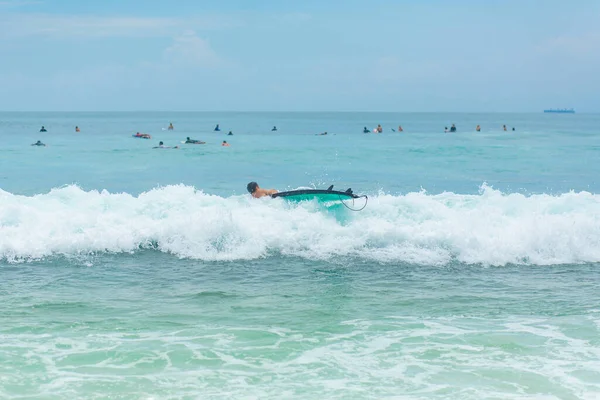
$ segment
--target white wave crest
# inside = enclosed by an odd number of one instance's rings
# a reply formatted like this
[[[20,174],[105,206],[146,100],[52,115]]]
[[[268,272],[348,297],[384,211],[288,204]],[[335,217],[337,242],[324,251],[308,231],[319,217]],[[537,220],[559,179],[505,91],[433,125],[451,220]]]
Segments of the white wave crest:
[[[541,265],[600,261],[600,195],[584,192],[555,195],[537,195],[505,194],[483,185],[480,195],[410,193],[402,196],[380,194],[371,198],[366,209],[356,213],[343,209],[328,209],[313,202],[293,204],[280,199],[252,199],[247,195],[224,198],[204,193],[188,186],[176,185],[151,190],[138,196],[83,190],[76,186],[69,186],[31,197],[16,195],[0,190],[0,258],[10,262],[34,259],[55,255],[76,255],[103,252],[133,252],[141,248],[153,248],[182,257],[206,260],[246,260],[278,254],[315,259],[329,259],[335,257],[353,257],[381,262],[404,262],[441,266],[454,261],[471,264],[502,265],[512,263]]]

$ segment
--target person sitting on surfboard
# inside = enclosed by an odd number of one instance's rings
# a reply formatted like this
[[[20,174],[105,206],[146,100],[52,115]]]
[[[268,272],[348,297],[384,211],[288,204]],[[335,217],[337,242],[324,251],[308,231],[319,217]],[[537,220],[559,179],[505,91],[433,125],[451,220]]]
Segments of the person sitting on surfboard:
[[[220,131],[220,129],[219,124],[217,124],[214,129],[214,131]]]
[[[170,123],[168,127],[168,130],[174,130],[174,127],[172,123]]]
[[[260,198],[265,196],[269,196],[274,194],[278,191],[274,189],[264,189],[260,188],[258,184],[255,182],[252,182],[248,183],[247,188],[248,192],[255,198]]]

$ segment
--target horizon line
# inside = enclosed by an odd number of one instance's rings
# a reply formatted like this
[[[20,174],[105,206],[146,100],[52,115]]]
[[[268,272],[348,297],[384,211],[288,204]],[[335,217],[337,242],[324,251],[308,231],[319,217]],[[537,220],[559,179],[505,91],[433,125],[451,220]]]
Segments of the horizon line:
[[[272,113],[363,113],[392,113],[421,114],[516,114],[543,114],[545,110],[535,111],[393,111],[353,110],[349,111],[331,110],[312,111],[304,110],[268,111],[244,110],[152,110],[76,110],[78,111],[70,110],[0,110],[0,113]],[[598,114],[600,111],[591,111],[577,112],[576,110],[575,114]]]

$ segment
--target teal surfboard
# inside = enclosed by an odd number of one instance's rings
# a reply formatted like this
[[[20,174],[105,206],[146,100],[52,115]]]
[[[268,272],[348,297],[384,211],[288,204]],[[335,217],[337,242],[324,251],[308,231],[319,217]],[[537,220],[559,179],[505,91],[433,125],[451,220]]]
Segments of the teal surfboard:
[[[362,198],[368,199],[366,195],[361,195],[361,196],[354,194],[350,188],[345,191],[337,191],[333,190],[333,186],[331,186],[327,189],[303,189],[276,193],[270,196],[276,198],[282,198],[288,201],[296,202],[317,200],[324,203],[329,202],[340,201],[349,208],[344,201],[351,201],[355,199]],[[361,210],[365,207],[363,206],[360,210]],[[366,207],[366,200],[365,205]]]

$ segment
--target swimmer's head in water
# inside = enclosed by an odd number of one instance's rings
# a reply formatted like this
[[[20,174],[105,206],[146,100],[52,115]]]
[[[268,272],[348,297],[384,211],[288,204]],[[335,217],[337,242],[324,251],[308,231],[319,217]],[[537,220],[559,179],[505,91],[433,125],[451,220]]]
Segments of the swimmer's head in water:
[[[161,141],[160,140],[159,145],[163,145],[163,142]]]
[[[185,138],[189,141],[190,139],[190,137]]]
[[[255,182],[250,182],[249,184],[248,182],[247,188],[248,192],[252,194],[253,193],[257,190],[258,186],[259,185]]]

